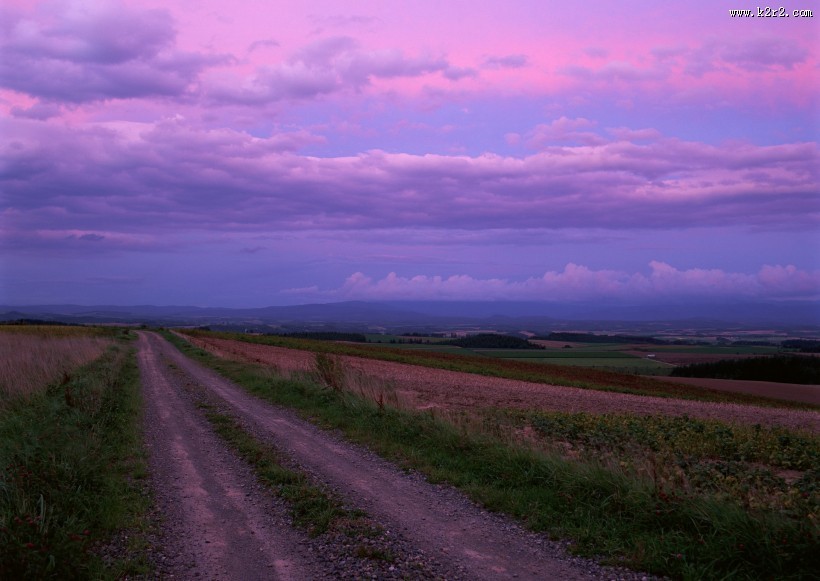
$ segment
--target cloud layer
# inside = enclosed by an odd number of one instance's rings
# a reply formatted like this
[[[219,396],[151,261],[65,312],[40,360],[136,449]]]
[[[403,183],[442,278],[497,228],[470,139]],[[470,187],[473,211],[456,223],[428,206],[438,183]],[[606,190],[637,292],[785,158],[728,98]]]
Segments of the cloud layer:
[[[502,279],[479,279],[466,275],[454,275],[447,277],[422,275],[402,277],[392,273],[377,281],[358,271],[347,278],[342,286],[331,290],[321,290],[315,287],[290,290],[286,293],[325,299],[364,300],[506,300],[580,302],[602,299],[625,301],[635,303],[670,300],[704,300],[819,299],[820,295],[820,271],[806,272],[791,266],[765,266],[756,274],[731,273],[718,269],[697,269],[679,270],[669,264],[653,261],[648,275],[611,270],[593,270],[587,267],[570,263],[561,271],[547,271],[543,276],[518,282]]]

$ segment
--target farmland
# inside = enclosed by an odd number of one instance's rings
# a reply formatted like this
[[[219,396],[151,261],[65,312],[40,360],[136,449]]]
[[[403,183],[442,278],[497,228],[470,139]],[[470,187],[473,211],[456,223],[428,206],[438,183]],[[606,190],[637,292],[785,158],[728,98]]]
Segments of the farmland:
[[[816,567],[820,419],[816,406],[742,394],[724,393],[596,369],[597,361],[657,362],[628,353],[635,345],[601,343],[541,349],[471,349],[439,344],[368,344],[195,331],[164,332],[175,348],[154,333],[138,332],[140,382],[136,382],[133,332],[114,328],[17,328],[6,333],[7,385],[21,385],[12,374],[35,375],[25,356],[29,351],[47,372],[14,395],[5,387],[5,412],[0,412],[2,482],[12,493],[0,508],[0,571],[3,575],[120,577],[135,574],[178,576],[188,571],[188,559],[203,576],[212,562],[252,577],[260,566],[279,569],[284,551],[291,571],[310,579],[336,578],[338,573],[423,578],[454,576],[452,556],[435,548],[450,544],[474,579],[491,563],[524,577],[551,570],[556,577],[587,576],[600,564],[583,560],[583,573],[535,548],[515,553],[533,541],[532,532],[560,539],[575,553],[636,570],[595,573],[600,577],[640,578],[648,573],[676,578],[802,576]],[[466,509],[441,489],[401,473],[410,468],[433,482],[455,487],[480,505],[514,518],[520,524],[498,524],[476,508]],[[301,422],[279,405],[370,449],[400,467],[386,468],[365,454],[346,467],[347,458],[361,453],[340,439]],[[150,458],[143,464],[137,425],[140,383],[145,401],[143,435]],[[146,537],[148,503],[165,516],[157,534]],[[289,517],[257,491],[261,485],[278,498]],[[132,539],[105,559],[114,538]],[[255,530],[250,545],[240,531]],[[208,492],[190,494],[192,483]],[[55,456],[66,460],[50,468]],[[144,492],[148,474],[152,493]]]
[[[492,349],[468,348],[444,344],[448,339],[436,336],[411,337],[392,335],[367,335],[368,342],[379,345],[388,344],[393,348],[417,350],[458,355],[484,357],[548,364],[586,367],[608,371],[653,376],[667,376],[676,365],[777,354],[783,350],[773,346],[735,345],[662,345],[634,343],[593,343],[533,340],[533,344],[539,345],[543,349]]]
[[[244,385],[262,398],[284,402],[407,466],[463,488],[479,503],[523,518],[531,528],[573,537],[577,551],[588,551],[650,571],[688,578],[767,575],[800,575],[795,568],[810,567],[817,544],[817,526],[812,517],[817,507],[818,418],[816,412],[712,404],[708,402],[654,399],[585,389],[559,388],[387,361],[324,351],[314,344],[315,351],[271,345],[256,337],[251,342],[195,332],[184,337],[208,351],[200,351],[169,335],[185,352]],[[314,392],[299,386],[300,397],[283,387],[271,390],[269,370],[297,382],[309,379],[335,387]],[[330,358],[321,377],[316,375],[319,355]]]

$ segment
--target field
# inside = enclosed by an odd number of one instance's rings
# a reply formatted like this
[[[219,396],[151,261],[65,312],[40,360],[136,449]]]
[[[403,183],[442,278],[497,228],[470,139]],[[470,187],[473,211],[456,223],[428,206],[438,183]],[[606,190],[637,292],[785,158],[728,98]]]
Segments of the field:
[[[27,398],[41,391],[49,384],[63,377],[67,378],[72,370],[99,357],[112,343],[111,337],[104,337],[105,331],[95,328],[60,326],[53,327],[39,326],[0,326],[0,405],[18,398]]]
[[[508,349],[469,349],[456,346],[437,344],[448,339],[433,337],[407,337],[392,335],[368,335],[368,342],[381,346],[387,344],[393,348],[520,361],[557,365],[584,367],[612,372],[651,376],[668,376],[673,366],[737,358],[745,358],[763,355],[772,355],[783,351],[776,347],[740,345],[734,346],[710,345],[650,345],[619,343],[588,343],[536,340],[532,343],[542,346],[544,350]],[[410,339],[421,340],[425,343],[397,343]]]
[[[346,380],[366,384],[373,381],[396,404],[409,409],[432,409],[462,411],[476,409],[506,409],[604,413],[626,413],[679,415],[787,427],[820,431],[820,420],[817,413],[735,406],[715,406],[703,401],[684,401],[672,398],[640,397],[630,394],[535,383],[502,377],[484,376],[453,370],[438,369],[401,362],[372,359],[339,354],[339,359],[351,376]],[[314,368],[314,354],[309,351],[247,342],[211,333],[189,333],[185,334],[186,339],[198,346],[223,357],[251,363],[261,363],[286,373],[308,372]]]
[[[347,355],[316,352],[234,340],[211,334],[194,333],[184,337],[219,358],[194,350],[189,352],[274,402],[280,397],[296,398],[307,413],[428,476],[461,486],[479,502],[525,519],[529,527],[573,538],[579,551],[608,555],[611,560],[678,578],[715,578],[800,577],[815,567],[819,532],[815,516],[820,508],[817,482],[820,457],[820,419],[816,411],[802,411],[655,398],[523,382]],[[310,379],[333,389],[313,393],[303,386],[300,397],[267,390],[265,370],[298,382]],[[373,411],[351,401],[347,397],[370,400]],[[489,452],[497,444],[505,451]]]
[[[310,340],[189,331],[164,334],[180,351],[154,333],[140,331],[134,358],[134,333],[122,329],[43,328],[0,329],[0,354],[13,364],[5,367],[4,404],[0,412],[0,578],[97,578],[207,576],[213,562],[231,568],[237,578],[256,575],[260,566],[277,568],[283,545],[314,548],[314,555],[299,565],[306,579],[347,576],[431,578],[456,576],[454,562],[473,578],[496,562],[511,571],[552,571],[555,578],[586,576],[603,562],[636,570],[599,570],[596,577],[638,579],[646,573],[675,578],[805,578],[817,570],[820,444],[820,415],[816,406],[666,384],[645,377],[608,373],[588,366],[597,362],[654,362],[605,345],[537,350],[474,349],[464,354]],[[524,527],[560,540],[575,553],[595,557],[576,570],[542,554],[524,530],[498,521],[445,491],[347,446],[345,438],[362,445],[400,466],[423,473],[431,482],[453,485],[481,506],[512,516]],[[275,529],[240,534],[270,520],[271,495],[279,497],[290,512]],[[291,408],[333,434],[297,422],[293,413],[265,402]],[[254,398],[202,366],[209,367],[255,394]],[[150,529],[148,513],[164,515]],[[455,542],[453,557],[438,548]],[[567,376],[581,385],[568,387],[559,378]],[[143,462],[143,437],[151,458]]]

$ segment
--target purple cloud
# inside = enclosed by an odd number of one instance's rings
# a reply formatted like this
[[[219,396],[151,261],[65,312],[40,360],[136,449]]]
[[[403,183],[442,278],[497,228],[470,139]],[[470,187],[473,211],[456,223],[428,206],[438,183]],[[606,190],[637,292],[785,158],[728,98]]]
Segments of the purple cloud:
[[[520,159],[489,154],[474,157],[460,156],[393,154],[376,150],[349,157],[322,158],[297,155],[294,150],[319,138],[306,132],[283,132],[263,139],[232,130],[200,130],[177,118],[154,125],[135,124],[87,126],[83,131],[31,120],[12,120],[4,133],[19,136],[2,148],[2,186],[6,210],[20,213],[16,223],[19,230],[97,230],[100,223],[131,232],[162,232],[185,228],[210,231],[249,232],[270,230],[414,228],[498,229],[545,228],[659,229],[734,225],[786,229],[816,227],[818,214],[818,149],[816,144],[714,146],[660,137],[643,144],[621,140],[561,146],[545,144],[540,152]],[[591,121],[562,119],[547,127],[559,137],[589,127]]]
[[[276,65],[259,67],[254,74],[238,85],[233,80],[216,82],[209,87],[209,94],[214,100],[251,104],[259,104],[287,99],[307,99],[344,90],[358,91],[371,84],[373,79],[392,79],[406,77],[416,77],[440,71],[454,79],[470,75],[469,71],[451,67],[445,58],[428,55],[409,57],[397,49],[366,50],[352,37],[338,36],[320,39],[298,50],[286,61]]]
[[[608,141],[591,130],[597,123],[584,118],[571,119],[566,117],[561,117],[548,124],[539,124],[534,129],[524,136],[526,145],[532,149],[542,149],[560,143],[566,143],[590,145],[601,145]]]
[[[691,52],[688,56],[687,72],[696,76],[709,72],[726,69],[729,65],[748,72],[760,72],[782,70],[792,70],[796,66],[806,61],[809,55],[808,50],[798,42],[786,38],[771,37],[750,39],[742,41],[713,41],[706,43],[700,48]]]
[[[516,69],[524,67],[529,64],[529,56],[522,54],[511,54],[513,55],[495,56],[490,56],[484,59],[483,66],[489,69]]]
[[[607,270],[594,270],[584,266],[570,263],[561,271],[548,271],[541,276],[519,281],[500,279],[480,279],[467,275],[453,275],[448,277],[420,275],[405,278],[392,272],[382,279],[375,280],[359,272],[353,274],[337,289],[321,290],[316,287],[289,289],[283,293],[317,298],[341,300],[533,300],[570,301],[604,299],[639,301],[650,299],[815,299],[820,298],[820,271],[804,271],[791,266],[765,266],[756,274],[733,273],[718,269],[695,269],[681,270],[662,262],[652,261],[649,274]]]
[[[79,7],[69,3],[55,2],[51,14],[40,13],[34,18],[6,11],[9,21],[0,30],[0,48],[6,57],[0,61],[0,86],[43,99],[73,103],[110,99],[155,96],[178,96],[184,94],[206,66],[227,62],[228,57],[185,53],[174,50],[176,34],[171,16],[163,10],[134,10],[114,3]]]
[[[559,69],[562,74],[585,81],[612,83],[617,82],[629,82],[656,81],[661,80],[667,75],[664,70],[657,68],[645,68],[626,61],[610,61],[596,68],[575,65],[566,66]]]

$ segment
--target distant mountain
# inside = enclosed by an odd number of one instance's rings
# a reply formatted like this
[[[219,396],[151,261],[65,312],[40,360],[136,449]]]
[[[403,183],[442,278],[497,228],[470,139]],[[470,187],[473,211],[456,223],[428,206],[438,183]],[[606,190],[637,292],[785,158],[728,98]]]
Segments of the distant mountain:
[[[175,326],[226,325],[250,328],[263,325],[265,329],[306,330],[328,329],[357,331],[390,329],[396,331],[425,330],[448,328],[469,328],[508,331],[530,330],[536,332],[568,330],[585,330],[660,331],[671,328],[748,328],[761,327],[783,329],[820,327],[820,302],[672,304],[635,305],[592,303],[429,301],[348,302],[255,308],[239,308],[139,305],[131,306],[101,305],[62,305],[0,306],[0,321],[33,318],[74,323],[119,323]]]
[[[442,316],[462,316],[474,318],[503,317],[516,317],[576,321],[675,321],[700,320],[705,323],[712,322],[754,324],[799,324],[820,325],[820,301],[768,302],[691,303],[683,304],[631,304],[601,302],[573,303],[494,301],[480,302],[472,301],[447,302],[443,301],[400,301],[384,303],[403,309],[429,315]]]

